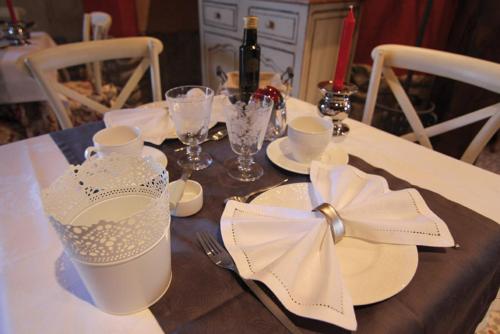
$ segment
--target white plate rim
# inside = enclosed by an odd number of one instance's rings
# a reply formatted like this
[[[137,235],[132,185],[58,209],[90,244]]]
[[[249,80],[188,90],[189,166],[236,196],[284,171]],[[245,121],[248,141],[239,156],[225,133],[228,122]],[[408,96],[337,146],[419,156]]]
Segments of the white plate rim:
[[[269,159],[273,163],[279,167],[292,172],[299,174],[305,175],[309,175],[310,169],[310,163],[301,163],[289,158],[281,152],[280,145],[288,140],[287,136],[280,138],[275,140],[268,145],[266,149],[266,154]],[[341,147],[332,147],[333,142],[330,142],[326,150],[338,150],[343,152],[346,156],[345,161],[341,162],[347,164],[348,160],[348,155]]]
[[[357,275],[358,277],[343,275],[344,282],[348,288],[351,295],[352,301],[354,306],[358,306],[371,304],[385,300],[395,295],[405,288],[412,280],[416,272],[418,264],[418,256],[417,247],[412,245],[402,245],[380,244],[353,238],[345,237],[342,241],[338,243],[336,250],[342,254],[342,248],[346,249],[350,246],[355,245],[363,245],[376,248],[387,254],[395,256],[398,255],[405,259],[395,264],[390,258],[384,263],[393,265],[392,272],[396,271],[398,275],[393,275],[389,277],[381,275],[375,271],[382,268],[374,268],[370,271],[379,275],[374,279],[366,280],[366,276]],[[255,197],[251,202],[253,204],[266,205],[270,205],[308,210],[313,208],[310,200],[309,191],[310,183],[303,182],[289,184],[277,187]],[[390,283],[390,285],[382,286],[378,286],[372,291],[366,291],[367,285],[361,283],[364,277],[366,281]],[[301,200],[293,201],[294,196],[289,195],[299,193],[307,197],[309,201]],[[341,262],[341,267],[350,265],[346,261],[339,257],[339,262]],[[287,202],[283,201],[280,192],[287,194]],[[371,275],[369,272],[362,275]],[[399,265],[404,262],[404,266]]]
[[[163,167],[166,168],[168,164],[168,159],[166,155],[160,150],[156,148],[150,146],[144,145],[142,151],[142,157],[150,156]]]

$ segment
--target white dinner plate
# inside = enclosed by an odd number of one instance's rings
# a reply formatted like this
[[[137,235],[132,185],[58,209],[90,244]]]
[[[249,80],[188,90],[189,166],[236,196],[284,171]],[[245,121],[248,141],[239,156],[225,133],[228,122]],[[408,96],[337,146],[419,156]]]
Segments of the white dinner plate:
[[[276,165],[286,170],[300,174],[309,175],[310,163],[302,163],[294,160],[288,140],[288,137],[284,137],[274,141],[268,145],[266,152],[269,159]],[[325,151],[321,157],[321,161],[331,165],[340,165],[348,163],[348,154],[334,143],[330,142]]]
[[[142,157],[150,156],[163,167],[166,168],[168,163],[168,160],[165,154],[161,151],[153,147],[148,146],[144,146],[142,152]]]
[[[164,108],[168,110],[167,102],[165,101],[160,101],[158,102],[154,102],[139,106],[138,109],[159,108]],[[177,134],[176,134],[174,125],[171,123],[173,125],[172,126],[168,128],[166,133],[165,134],[165,139],[177,139]],[[209,125],[209,130],[217,124],[217,120],[216,118],[212,116]],[[173,122],[170,116],[170,114],[168,114],[170,122],[171,122]]]
[[[370,304],[384,300],[400,292],[412,279],[416,271],[418,263],[418,255],[416,246],[408,245],[397,245],[374,243],[354,238],[344,237],[335,247],[339,260],[343,279],[351,296],[354,305],[363,305]],[[281,186],[268,191],[256,197],[251,203],[254,204],[310,210],[314,207],[311,199],[312,183],[296,183]]]

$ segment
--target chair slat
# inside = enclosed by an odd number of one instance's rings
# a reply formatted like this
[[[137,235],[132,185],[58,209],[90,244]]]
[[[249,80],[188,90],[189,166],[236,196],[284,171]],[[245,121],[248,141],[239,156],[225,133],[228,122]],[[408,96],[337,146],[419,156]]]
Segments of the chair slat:
[[[418,115],[409,98],[403,88],[397,77],[392,69],[387,67],[383,67],[382,72],[389,86],[393,92],[401,108],[414,132],[419,143],[431,149],[432,149],[432,145],[428,137],[426,136],[423,125]]]
[[[110,108],[115,109],[120,109],[129,97],[133,90],[135,88],[149,66],[150,62],[148,58],[144,58],[137,67],[134,71],[117,98]]]
[[[500,112],[500,103],[480,109],[465,115],[460,116],[440,123],[426,128],[424,130],[427,136],[431,137],[442,134],[449,131],[468,125],[490,117],[499,112]],[[416,137],[414,133],[409,133],[402,136],[405,139],[412,141],[416,141]]]
[[[488,142],[493,136],[500,128],[500,112],[498,112],[493,116],[491,117],[481,129],[479,133],[475,137],[466,150],[460,159],[469,163],[473,163],[484,148]]]
[[[367,124],[371,124],[372,122],[373,116],[378,95],[377,92],[378,92],[381,78],[384,59],[384,55],[382,51],[379,51],[372,67],[372,71],[370,77],[370,84],[368,89],[367,96],[365,103],[365,110],[362,121]]]
[[[95,110],[101,113],[102,114],[109,110],[109,108],[83,95],[59,83],[55,83],[54,85],[57,91],[66,96],[81,103],[86,106]]]

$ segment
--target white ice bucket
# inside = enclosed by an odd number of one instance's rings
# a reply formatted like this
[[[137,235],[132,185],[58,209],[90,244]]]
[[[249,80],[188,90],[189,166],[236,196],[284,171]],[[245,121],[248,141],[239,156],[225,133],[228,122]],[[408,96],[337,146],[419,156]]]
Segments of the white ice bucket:
[[[127,314],[143,310],[158,300],[167,290],[172,278],[170,242],[170,217],[168,195],[168,172],[150,158],[143,159],[138,157],[113,154],[102,158],[93,158],[85,162],[80,166],[72,166],[45,191],[43,196],[45,208],[52,224],[58,233],[64,246],[65,251],[71,259],[97,307],[106,312],[114,314]]]

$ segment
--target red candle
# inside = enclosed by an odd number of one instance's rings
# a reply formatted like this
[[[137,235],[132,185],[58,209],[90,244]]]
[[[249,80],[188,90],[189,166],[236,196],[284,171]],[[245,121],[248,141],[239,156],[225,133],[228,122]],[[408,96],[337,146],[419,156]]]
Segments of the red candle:
[[[352,42],[352,38],[354,30],[355,24],[355,20],[353,12],[353,6],[350,6],[350,10],[347,16],[344,20],[342,34],[340,43],[336,69],[334,77],[334,82],[333,87],[335,90],[339,90],[343,89],[344,84],[344,80],[347,68],[349,63],[349,59]]]
[[[15,24],[17,23],[17,19],[13,4],[12,5],[12,0],[6,0],[6,3],[8,8],[12,23]]]

